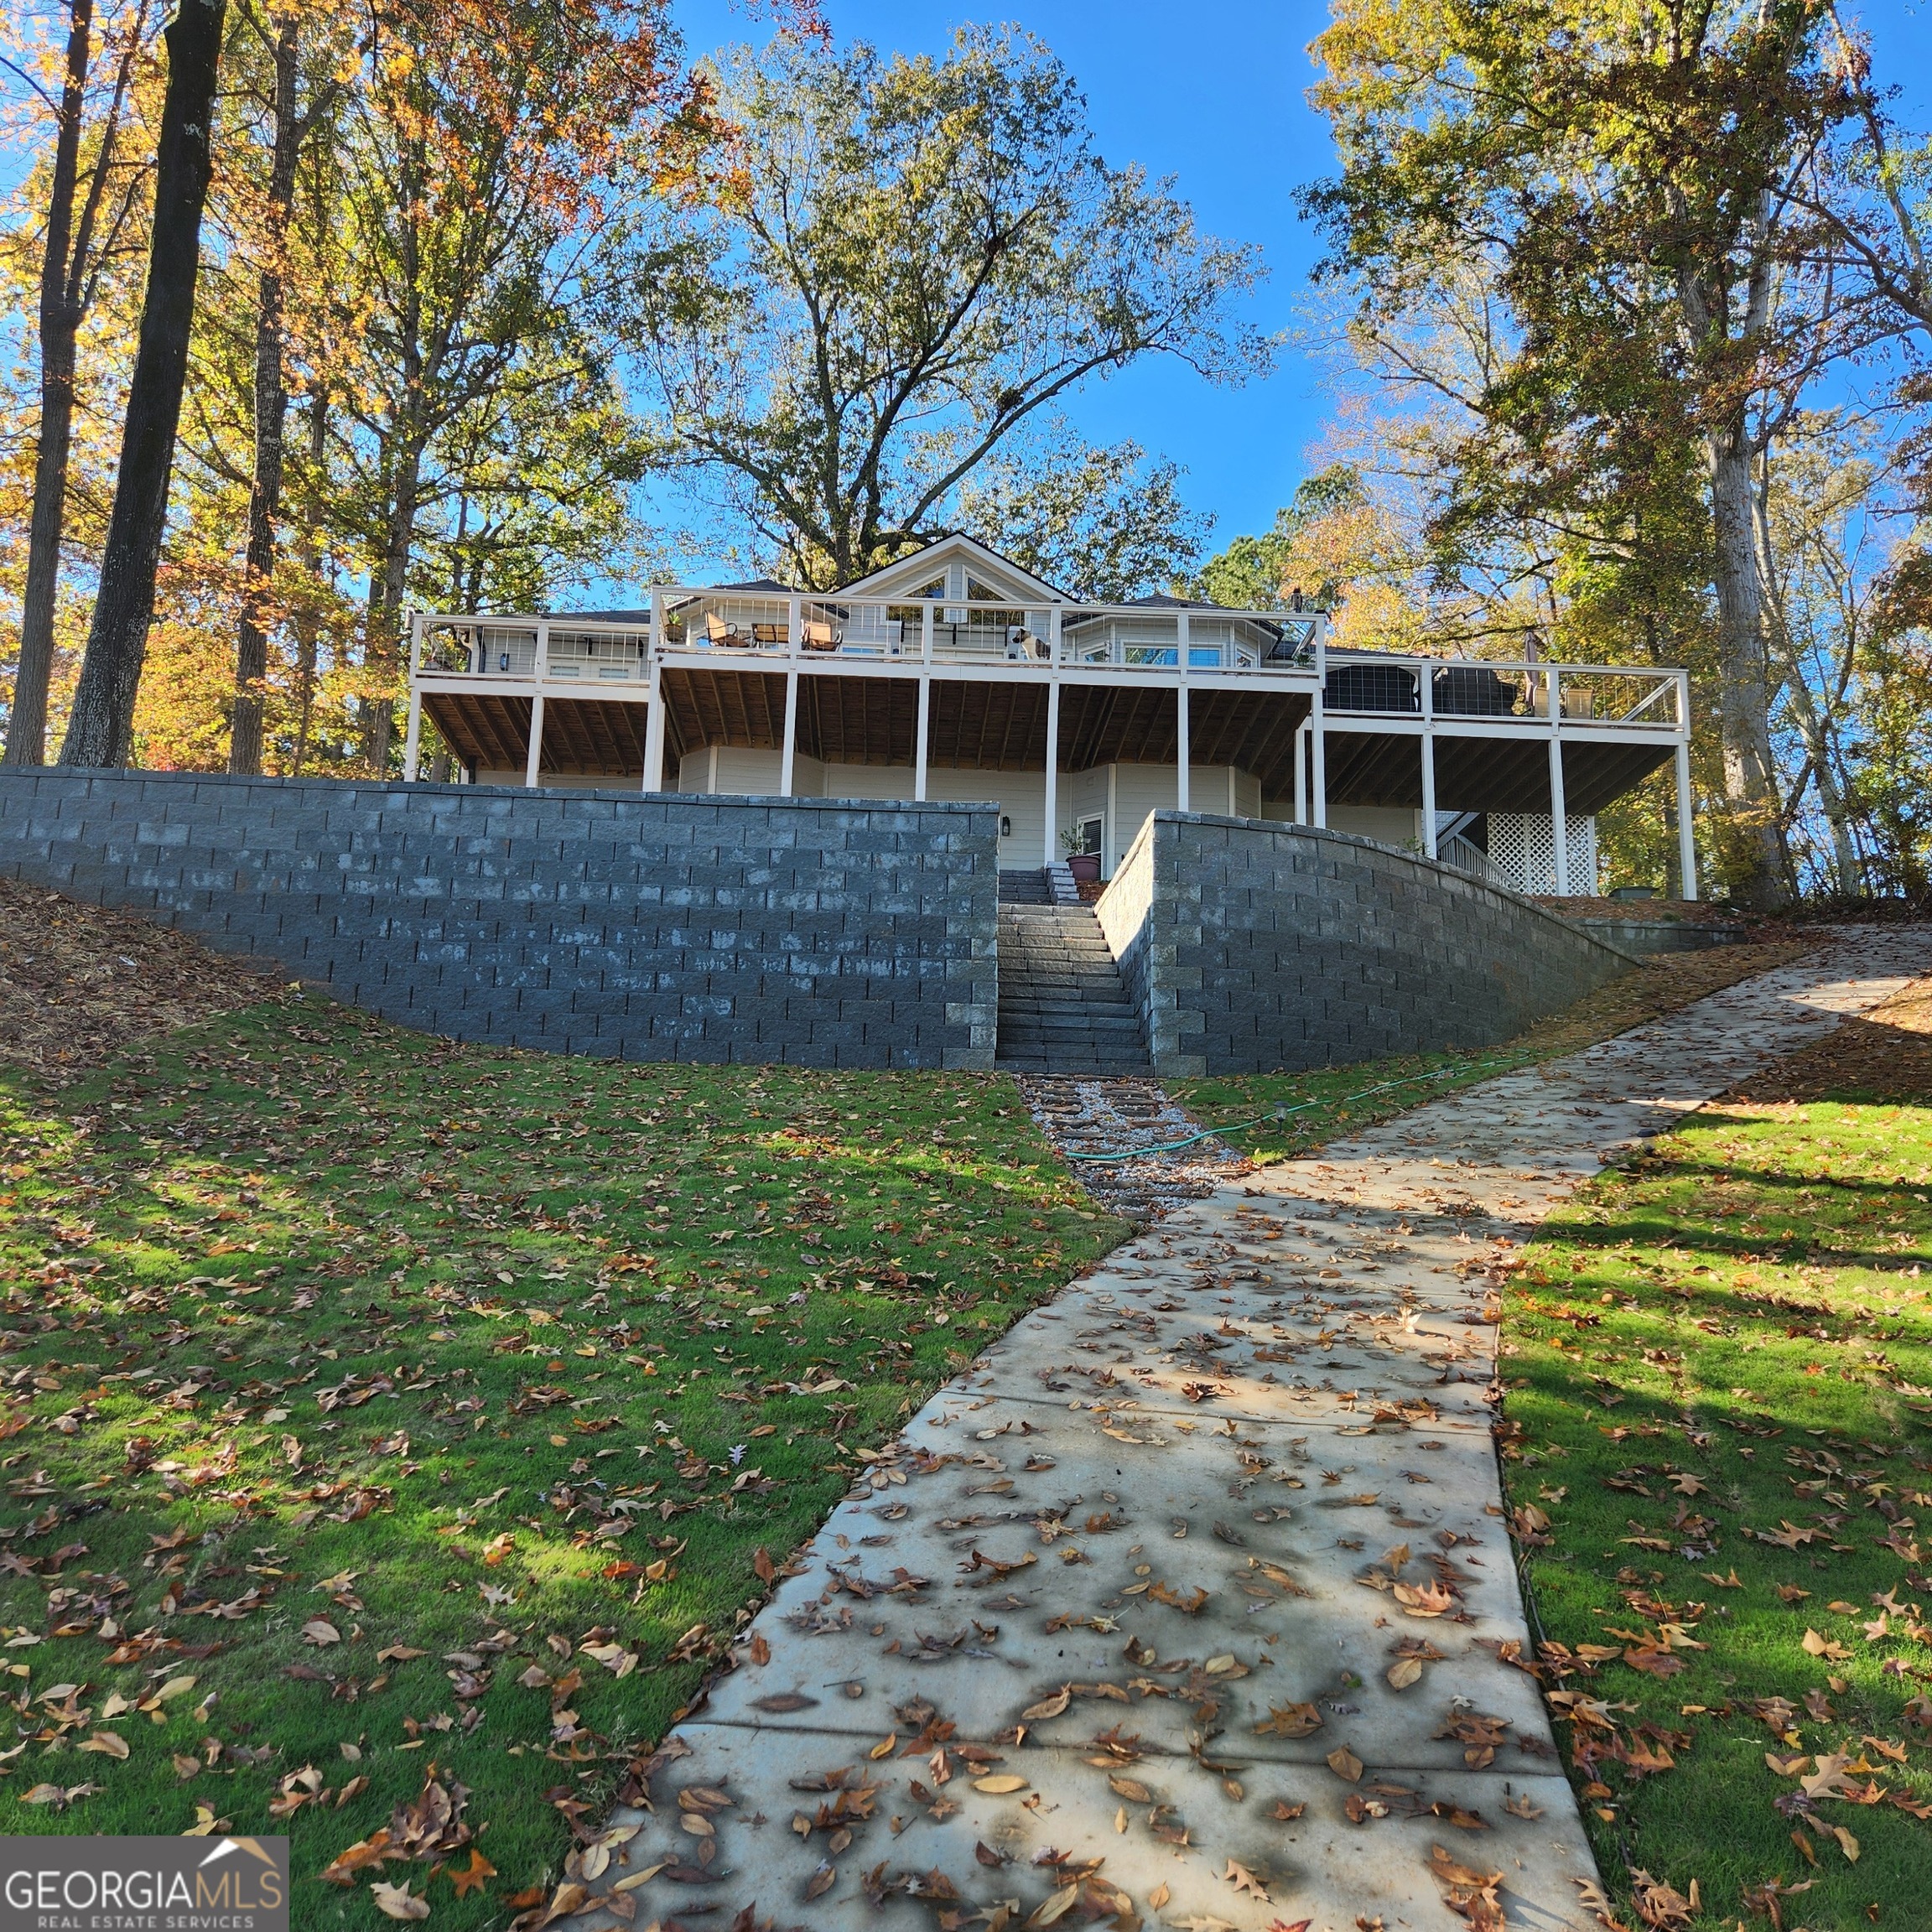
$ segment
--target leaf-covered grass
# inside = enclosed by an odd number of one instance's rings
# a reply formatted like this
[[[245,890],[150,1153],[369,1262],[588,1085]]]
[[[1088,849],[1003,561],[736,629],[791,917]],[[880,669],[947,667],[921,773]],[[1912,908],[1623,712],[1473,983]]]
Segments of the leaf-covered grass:
[[[1114,1244],[1123,1226],[1093,1213],[1004,1078],[615,1065],[452,1046],[319,1002],[291,1000],[171,1034],[59,1093],[0,1072],[1,1642],[17,1721],[0,1779],[0,1831],[174,1833],[202,1824],[292,1836],[298,1924],[379,1924],[371,1882],[426,1888],[440,1926],[501,1925],[559,1869],[571,1818],[599,1816],[635,1757],[674,1720],[770,1574],[862,1470],[868,1448],[1017,1315]],[[470,1791],[456,1826],[397,1820],[451,1855],[360,1871],[345,1890],[315,1875],[425,1789]],[[475,1851],[496,1875],[458,1896]]]
[[[1796,940],[1718,948],[1656,957],[1514,1039],[1488,1048],[1389,1057],[1368,1063],[1293,1072],[1210,1078],[1171,1084],[1171,1090],[1207,1127],[1229,1127],[1228,1140],[1259,1162],[1296,1157],[1341,1133],[1362,1130],[1437,1098],[1514,1069],[1566,1054],[1670,1013],[1700,998],[1789,961],[1808,949],[1810,941]],[[1271,1118],[1277,1109],[1291,1110],[1285,1119]]]
[[[1824,1931],[1932,1923],[1932,996],[1917,995],[1780,1066],[1582,1193],[1530,1247],[1508,1295],[1504,1329],[1506,1479],[1553,1715],[1623,1923],[1730,1931],[1742,1922]]]

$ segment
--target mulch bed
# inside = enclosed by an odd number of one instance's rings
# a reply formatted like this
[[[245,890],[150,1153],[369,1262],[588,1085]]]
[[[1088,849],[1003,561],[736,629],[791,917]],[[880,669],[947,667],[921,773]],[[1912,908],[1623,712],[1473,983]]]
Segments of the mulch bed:
[[[275,969],[218,956],[194,938],[133,915],[91,906],[44,889],[0,878],[0,1067],[22,1067],[54,1085],[62,1085],[101,1064],[135,1041],[278,996],[286,989],[286,977]]]

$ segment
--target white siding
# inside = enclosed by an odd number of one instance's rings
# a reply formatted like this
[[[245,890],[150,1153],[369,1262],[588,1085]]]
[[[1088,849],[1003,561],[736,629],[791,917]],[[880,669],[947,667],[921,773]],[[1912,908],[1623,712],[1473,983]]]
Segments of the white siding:
[[[984,771],[933,766],[928,770],[928,797],[934,802],[995,802],[1012,830],[1000,841],[999,864],[1008,869],[1034,869],[1044,863],[1045,772]]]
[[[782,760],[779,750],[717,745],[685,754],[675,783],[680,792],[750,796],[771,796],[779,793]],[[793,796],[809,797],[823,797],[825,765],[801,754],[794,761]]]
[[[543,788],[631,791],[639,789],[641,780],[632,777],[544,772],[539,777]],[[525,770],[521,766],[512,768],[478,767],[475,782],[482,785],[521,787],[525,783]]]
[[[1400,849],[1420,849],[1420,813],[1412,808],[1330,805],[1327,813],[1328,828]]]
[[[841,799],[862,799],[887,802],[908,802],[913,800],[917,777],[912,767],[829,763],[823,766],[823,797]]]

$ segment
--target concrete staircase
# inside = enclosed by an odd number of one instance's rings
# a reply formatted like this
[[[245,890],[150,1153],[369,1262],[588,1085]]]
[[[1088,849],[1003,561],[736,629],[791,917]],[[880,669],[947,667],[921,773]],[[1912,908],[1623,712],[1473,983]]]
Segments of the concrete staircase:
[[[1014,895],[1023,890],[1019,875],[1002,874],[999,931],[1000,995],[996,1062],[1012,1071],[1093,1076],[1147,1075],[1150,1064],[1139,1018],[1091,907],[1051,902],[1048,881],[1038,874],[1037,896],[1022,898],[1009,894],[1008,880],[1014,880]]]

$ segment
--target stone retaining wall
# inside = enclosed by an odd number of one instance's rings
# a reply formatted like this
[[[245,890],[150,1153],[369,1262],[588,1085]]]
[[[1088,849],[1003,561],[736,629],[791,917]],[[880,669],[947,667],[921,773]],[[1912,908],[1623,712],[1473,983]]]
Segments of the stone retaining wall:
[[[1570,1004],[1634,963],[1628,955],[1521,896],[1454,868],[1344,834],[1211,815],[1161,811],[1150,816],[1095,910],[1143,1015],[1156,1073],[1171,1078],[1292,1069],[1498,1041]]]
[[[1628,953],[1644,954],[1689,951],[1743,943],[1748,935],[1744,925],[1676,919],[1625,919],[1560,915],[1603,941]]]
[[[912,805],[40,769],[0,771],[0,873],[180,927],[219,950],[271,958],[296,976],[401,1024],[459,1038],[634,1060],[774,1062],[844,1067],[991,1067],[997,1015],[995,810],[973,805]]]

